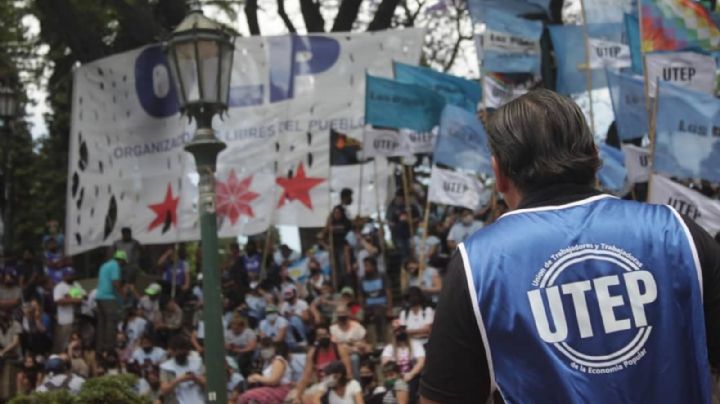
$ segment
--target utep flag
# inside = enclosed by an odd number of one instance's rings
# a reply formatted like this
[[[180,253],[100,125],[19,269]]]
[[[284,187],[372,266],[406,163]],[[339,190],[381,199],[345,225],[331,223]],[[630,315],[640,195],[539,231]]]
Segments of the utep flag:
[[[622,149],[625,156],[625,165],[627,172],[628,181],[630,184],[648,182],[650,173],[650,153],[649,149],[640,147],[630,144],[623,144]]]
[[[711,56],[689,51],[687,52],[663,52],[650,54],[646,55],[646,63],[648,82],[648,96],[655,98],[656,84],[657,80],[673,84],[709,94],[713,94],[715,89],[716,81],[716,64],[715,59]]]
[[[621,73],[608,70],[607,75],[608,86],[610,93],[618,132],[620,139],[625,140],[643,137],[648,131],[648,117],[646,107],[644,81],[642,77],[635,77]]]
[[[481,88],[477,82],[439,72],[428,68],[417,66],[413,66],[401,63],[394,63],[394,71],[396,81],[404,83],[413,84],[428,88],[436,92],[445,98],[446,103],[458,106],[473,112],[477,110],[477,105],[481,97]]]
[[[526,72],[537,73],[540,69],[540,48],[539,41],[544,25],[538,21],[533,21],[513,16],[513,15],[494,8],[488,8],[484,20],[486,28],[483,36],[482,47],[483,69],[492,72],[522,73]]]
[[[340,193],[344,187],[353,190],[353,203],[346,209],[353,217],[358,214],[364,217],[369,217],[376,213],[379,206],[386,206],[388,191],[391,174],[391,168],[385,158],[380,157],[375,161],[371,161],[361,164],[338,166],[331,167],[331,179],[330,183],[331,205],[334,206],[340,203]]]
[[[198,201],[198,185],[194,158],[182,148],[191,138],[195,127],[179,116],[177,98],[160,44],[151,45],[83,65],[74,72],[72,119],[70,138],[66,225],[67,254],[74,254],[111,243],[120,237],[120,227],[129,226],[138,240],[144,244],[197,240],[199,236],[198,209],[215,210],[218,216],[218,232],[221,237],[256,234],[265,230],[274,216],[275,223],[299,226],[323,226],[329,210],[329,132],[331,128],[356,138],[363,134],[365,71],[392,76],[392,59],[417,64],[424,34],[423,30],[403,30],[395,32],[239,38],[236,42],[227,116],[215,126],[217,137],[228,145],[220,155],[216,175],[216,200]]]
[[[631,54],[632,69],[634,73],[642,75],[644,70],[643,63],[643,55],[641,49],[641,42],[638,16],[631,14],[625,14],[624,22],[628,45],[629,45]]]
[[[607,41],[595,38],[589,38],[590,60],[590,68],[594,69],[603,68],[624,68],[632,65],[630,50],[629,46],[622,43]]]
[[[483,106],[487,108],[491,108],[495,109],[526,93],[528,91],[524,88],[515,88],[508,84],[502,83],[494,77],[488,74],[486,74],[482,80],[483,88]]]
[[[694,220],[711,235],[717,234],[720,230],[720,201],[706,197],[702,194],[658,174],[653,174],[650,182],[648,202],[658,204],[666,204],[674,207],[680,213],[686,215]]]
[[[661,51],[669,51],[693,48],[708,50],[720,48],[720,31],[717,24],[713,19],[709,10],[695,0],[640,0],[642,25],[642,47],[644,52]]]
[[[394,130],[396,129],[378,129],[368,125],[365,129],[363,154],[367,158],[378,156],[392,157],[409,156],[416,154],[425,154],[432,153],[437,139],[437,128],[427,132],[417,132],[406,129]]]
[[[661,82],[657,109],[655,147],[653,166],[654,171],[681,178],[699,178],[714,182],[720,182],[720,100],[712,96],[680,88]]]
[[[429,201],[435,203],[454,206],[460,206],[474,210],[481,206],[482,200],[482,192],[484,187],[482,183],[475,175],[457,172],[432,166],[430,184],[428,194]]]
[[[607,145],[605,143],[601,143],[599,148],[600,150],[600,158],[602,161],[602,166],[598,173],[598,177],[603,188],[611,191],[617,193],[623,190],[627,173],[624,164],[624,156],[622,151]]]
[[[440,124],[438,140],[434,153],[434,161],[456,168],[463,168],[479,173],[492,174],[491,158],[485,130],[482,124],[476,115],[458,107],[447,105],[443,111]]]
[[[365,123],[373,125],[394,128],[407,128],[421,132],[430,130],[439,123],[440,115],[445,104],[444,99],[438,93],[420,86],[367,75],[366,80],[365,109]]]

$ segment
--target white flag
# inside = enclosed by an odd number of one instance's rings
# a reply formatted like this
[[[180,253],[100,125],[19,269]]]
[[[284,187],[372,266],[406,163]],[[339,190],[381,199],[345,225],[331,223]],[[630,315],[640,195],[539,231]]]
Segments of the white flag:
[[[363,139],[363,155],[367,158],[378,156],[395,157],[412,155],[412,147],[407,135],[393,129],[375,129],[367,124]]]
[[[482,192],[484,187],[482,183],[475,175],[462,173],[433,166],[431,173],[431,177],[429,191],[429,198],[431,202],[448,205],[459,206],[474,210],[481,206],[481,200]]]
[[[353,202],[347,209],[352,216],[359,214],[366,217],[378,213],[378,207],[384,207],[387,201],[389,184],[391,178],[392,168],[384,157],[375,157],[376,161],[372,161],[361,164],[331,166],[331,197],[333,206],[340,203],[340,193],[343,188],[353,189]]]
[[[649,165],[650,159],[650,153],[649,149],[627,144],[623,144],[622,149],[625,156],[625,165],[627,172],[628,183],[637,183],[648,182],[650,173]]]
[[[528,91],[523,88],[514,88],[504,85],[490,75],[486,75],[482,80],[483,92],[483,107],[496,109],[518,97],[526,93]]]
[[[699,193],[669,179],[660,175],[653,174],[650,183],[650,193],[648,198],[648,202],[652,203],[672,205],[679,213],[686,215],[695,221],[713,236],[720,231],[720,201],[709,198]]]
[[[589,38],[588,40],[590,51],[590,56],[589,60],[591,69],[612,68],[625,68],[631,66],[631,55],[629,46],[621,43],[607,41],[595,38]]]
[[[646,60],[648,83],[648,96],[655,97],[657,80],[667,82],[682,87],[693,89],[697,91],[709,94],[714,94],[716,82],[716,63],[713,57],[693,52],[684,51],[684,52],[651,53],[646,55]]]

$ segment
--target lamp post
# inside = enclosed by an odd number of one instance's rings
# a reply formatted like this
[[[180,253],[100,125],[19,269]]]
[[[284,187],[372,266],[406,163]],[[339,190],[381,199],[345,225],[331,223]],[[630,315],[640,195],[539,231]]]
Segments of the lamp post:
[[[198,205],[201,227],[203,281],[205,340],[204,356],[207,379],[207,402],[227,403],[224,338],[221,318],[222,308],[219,268],[217,226],[215,208],[215,168],[218,154],[225,148],[225,144],[216,138],[212,126],[213,115],[227,111],[227,104],[234,48],[233,37],[222,25],[205,17],[200,10],[193,10],[176,28],[164,48],[177,93],[181,112],[196,121],[197,127],[192,140],[184,148],[194,156],[199,176],[199,201]]]
[[[3,230],[4,236],[3,245],[5,255],[9,254],[12,241],[11,208],[11,202],[10,198],[11,194],[10,179],[10,150],[12,130],[11,125],[11,121],[17,116],[18,102],[18,95],[14,88],[8,85],[4,84],[0,86],[0,118],[2,122],[4,142],[3,149],[3,187],[4,193]]]

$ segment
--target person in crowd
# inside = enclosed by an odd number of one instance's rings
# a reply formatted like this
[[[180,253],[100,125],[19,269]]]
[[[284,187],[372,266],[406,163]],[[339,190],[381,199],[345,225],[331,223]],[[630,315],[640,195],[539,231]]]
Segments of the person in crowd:
[[[392,361],[388,361],[382,365],[382,370],[384,381],[384,386],[385,392],[382,399],[382,404],[406,404],[410,403],[411,394],[409,391],[409,385],[404,379],[400,371],[398,364]]]
[[[364,313],[362,305],[355,299],[355,291],[352,287],[346,286],[340,292],[339,306],[344,306],[348,308],[350,318],[359,322],[363,321],[364,317]]]
[[[245,389],[245,380],[242,374],[240,373],[238,364],[232,357],[228,356],[226,358],[227,398],[229,403],[233,403],[237,401],[239,397]]]
[[[297,288],[291,284],[283,290],[283,302],[280,306],[280,312],[288,321],[292,329],[291,331],[296,335],[299,342],[307,340],[307,331],[311,321],[311,316],[309,306],[307,302],[299,298]]]
[[[344,278],[347,271],[344,265],[344,254],[346,243],[346,236],[352,229],[352,223],[346,215],[345,210],[342,206],[338,205],[333,208],[327,222],[326,232],[330,235],[331,239],[332,256],[334,261],[334,267],[333,269],[340,278]]]
[[[18,273],[20,286],[23,291],[23,295],[24,301],[28,301],[36,295],[36,290],[39,285],[39,281],[42,275],[42,269],[35,260],[32,250],[29,248],[24,248],[22,254],[22,259],[18,261],[16,266]]]
[[[179,404],[193,404],[205,402],[205,396],[204,391],[206,386],[205,371],[201,357],[194,352],[191,352],[191,345],[188,339],[183,335],[176,335],[170,340],[169,348],[172,353],[172,358],[167,360],[160,365],[160,393],[166,401],[172,397]]]
[[[266,315],[265,319],[261,321],[258,328],[259,332],[259,336],[261,339],[267,337],[271,338],[275,342],[285,341],[289,347],[293,347],[296,343],[295,339],[290,330],[289,331],[290,325],[287,319],[279,315],[279,311],[276,305],[268,305],[266,309]]]
[[[14,320],[10,312],[6,310],[0,310],[0,369],[2,372],[0,379],[0,400],[6,400],[13,396],[15,389],[15,366],[14,362],[21,358],[20,351],[20,336],[22,329],[19,323]]]
[[[306,282],[305,289],[307,293],[307,297],[309,301],[312,301],[322,294],[322,289],[324,284],[329,281],[328,277],[323,273],[321,265],[319,261],[313,257],[308,257],[308,268],[310,275]]]
[[[51,219],[46,223],[47,229],[47,234],[43,235],[42,244],[46,250],[49,248],[49,244],[52,240],[58,248],[62,249],[65,241],[63,233],[60,230],[59,222],[55,219]]]
[[[85,359],[86,356],[82,341],[76,333],[75,335],[79,338],[75,338],[72,342],[69,342],[67,349],[67,353],[71,372],[85,379],[87,379],[92,376],[94,371]]]
[[[411,341],[415,341],[423,345],[427,343],[434,319],[434,313],[433,309],[425,304],[425,297],[420,288],[416,287],[409,287],[407,294],[408,307],[400,312],[399,319],[399,325],[404,326]]]
[[[141,368],[141,373],[147,384],[140,395],[148,397],[152,402],[154,404],[160,404],[162,399],[160,388],[161,388],[160,373],[159,365],[147,365]]]
[[[169,248],[158,260],[157,264],[162,270],[163,276],[162,280],[165,293],[172,296],[183,294],[190,290],[190,269],[187,260],[186,247],[182,244],[177,249],[177,257],[175,257],[176,252],[174,248]]]
[[[325,368],[325,377],[321,385],[313,395],[306,395],[303,399],[303,404],[319,404],[325,402],[329,404],[364,404],[362,389],[359,383],[355,380],[348,377],[344,364],[340,361],[335,361],[328,364]]]
[[[374,363],[369,360],[364,360],[360,366],[360,384],[362,389],[363,399],[366,404],[382,404],[386,390],[383,386],[379,385]]]
[[[157,335],[158,339],[164,343],[170,341],[171,337],[181,332],[183,313],[176,300],[170,297],[161,307],[160,314],[153,320],[154,330]]]
[[[140,262],[143,249],[141,244],[133,238],[131,228],[127,227],[123,227],[121,230],[121,238],[113,243],[113,250],[116,251],[120,250],[125,251],[127,258],[127,262],[123,269],[123,281],[126,283],[134,284],[140,269]]]
[[[335,308],[338,303],[333,293],[334,289],[330,281],[326,281],[322,287],[320,295],[315,298],[310,305],[310,310],[315,324],[322,324],[330,322],[334,314]]]
[[[232,291],[232,293],[239,293],[240,295],[244,295],[249,287],[249,282],[247,274],[243,266],[242,253],[239,244],[236,242],[232,242],[229,247],[229,253],[222,268],[223,269],[222,273],[223,289],[225,292]]]
[[[97,333],[96,337],[98,350],[114,349],[115,345],[117,326],[120,320],[120,307],[119,300],[123,295],[123,291],[121,287],[121,267],[127,260],[127,255],[124,250],[119,250],[114,253],[112,258],[103,263],[99,271],[96,296],[95,297],[97,305]]]
[[[373,257],[368,257],[364,259],[365,272],[365,276],[361,279],[360,284],[361,294],[365,312],[366,322],[373,324],[375,333],[374,337],[376,342],[382,342],[386,340],[387,324],[387,320],[392,317],[392,310],[393,306],[391,286],[386,276],[378,272],[376,259]]]
[[[42,365],[38,364],[35,356],[30,352],[25,354],[21,369],[18,373],[16,379],[17,390],[16,393],[28,395],[37,389],[43,377]]]
[[[143,296],[139,299],[138,305],[140,309],[140,314],[146,319],[152,321],[160,314],[160,295],[162,288],[160,284],[156,283],[151,283],[145,288]]]
[[[385,346],[381,354],[381,363],[384,364],[392,361],[396,363],[402,378],[409,386],[410,400],[413,401],[417,394],[419,383],[419,377],[422,371],[425,361],[425,350],[422,343],[416,340],[411,340],[407,332],[407,328],[396,321],[393,326],[393,332],[394,342]]]
[[[67,390],[74,395],[79,393],[85,381],[85,379],[71,372],[69,368],[67,360],[59,355],[51,355],[45,363],[45,376],[41,384],[37,387],[36,391],[41,392],[50,392],[60,390]]]
[[[414,234],[411,234],[411,222],[414,226],[412,227],[415,228],[420,218],[420,211],[414,204],[410,204],[410,211],[408,211],[404,194],[402,189],[398,189],[393,200],[386,210],[386,221],[390,228],[393,244],[400,254],[403,260],[411,255],[411,238]]]
[[[240,257],[242,268],[242,270],[248,278],[248,284],[250,284],[253,280],[258,281],[260,276],[260,272],[262,268],[262,254],[260,253],[254,240],[248,240],[245,246],[245,254]]]
[[[14,317],[18,317],[21,313],[22,291],[18,283],[18,279],[17,272],[14,266],[6,266],[2,273],[2,284],[0,284],[0,310],[5,310],[10,312]]]
[[[437,223],[429,222],[427,232],[427,237],[424,237],[426,230],[423,226],[419,226],[416,231],[416,234],[413,239],[413,242],[415,250],[415,258],[423,260],[425,266],[429,265],[433,260],[441,251],[441,239],[438,234],[438,227]]]
[[[130,358],[129,362],[139,366],[144,366],[149,364],[154,365],[159,365],[167,359],[167,352],[162,347],[155,345],[153,335],[147,331],[140,338],[138,347],[134,349]]]
[[[120,324],[120,329],[127,337],[128,346],[134,348],[137,344],[142,335],[144,335],[150,326],[150,322],[142,316],[140,314],[140,309],[136,306],[132,306],[127,309],[125,319]]]
[[[46,244],[46,248],[43,253],[43,257],[44,273],[52,280],[53,285],[61,282],[63,270],[68,266],[68,258],[64,256],[61,249],[55,240],[55,238],[49,238]]]
[[[370,223],[365,223],[361,229],[356,229],[354,233],[349,233],[348,240],[349,247],[352,247],[352,254],[348,250],[347,259],[349,264],[350,257],[354,255],[355,261],[352,267],[355,275],[358,279],[362,279],[365,274],[364,260],[368,257],[374,257],[377,261],[380,251],[379,243],[374,226]],[[382,273],[385,273],[385,268],[381,266],[377,269]],[[383,260],[378,261],[379,266]]]
[[[79,284],[75,281],[76,277],[74,268],[65,268],[63,272],[63,279],[54,287],[53,294],[54,301],[57,308],[56,317],[56,322],[54,330],[53,349],[53,353],[58,353],[65,352],[75,325],[75,308],[82,303],[85,292]]]
[[[265,318],[268,301],[271,300],[271,296],[263,289],[261,287],[259,282],[255,281],[251,283],[251,284],[247,294],[245,295],[243,309],[245,310],[250,326],[253,328],[257,327],[260,322]]]
[[[273,257],[274,262],[278,267],[282,265],[288,265],[296,261],[301,258],[300,253],[291,249],[287,244],[281,244],[278,250],[274,252]]]
[[[370,352],[370,346],[365,342],[366,331],[364,327],[357,321],[351,318],[349,309],[344,305],[338,305],[336,309],[336,322],[330,326],[331,339],[333,343],[340,344],[347,346],[351,359],[353,375],[354,378],[359,378],[359,368],[361,357]]]
[[[458,244],[465,241],[468,237],[483,227],[483,223],[475,219],[474,212],[470,209],[464,208],[460,214],[460,221],[455,223],[451,228],[447,238],[447,245],[450,251],[454,251]]]
[[[310,399],[326,389],[322,382],[325,376],[324,368],[329,364],[336,361],[340,361],[344,364],[346,376],[351,377],[352,373],[351,361],[348,349],[346,346],[334,343],[331,339],[328,327],[323,324],[316,327],[316,340],[314,345],[308,351],[302,377],[298,383],[295,392],[295,396],[296,402],[301,402],[306,399],[306,395]],[[314,379],[316,384],[312,384]]]
[[[27,352],[31,351],[36,354],[45,355],[50,351],[52,344],[52,324],[51,317],[43,311],[37,298],[34,298],[23,306],[23,313],[20,322],[22,328],[21,337],[21,346],[23,351]]]
[[[440,292],[442,288],[442,279],[437,269],[431,266],[425,267],[421,274],[419,262],[416,258],[410,258],[403,263],[403,272],[401,280],[401,292],[405,295],[410,287],[418,287],[424,295],[428,297],[433,303],[436,303]]]
[[[340,204],[335,206],[341,207],[344,211],[345,215],[348,219],[352,219],[353,214],[350,210],[350,206],[353,202],[353,190],[349,188],[342,188],[340,194]]]
[[[254,354],[258,345],[257,341],[258,339],[257,334],[251,328],[247,327],[247,321],[241,316],[236,314],[231,321],[228,329],[225,330],[225,347],[228,355],[234,358],[243,374],[247,374],[252,364]]]
[[[292,387],[291,382],[291,373],[290,366],[288,362],[288,348],[284,341],[274,341],[270,338],[262,338],[260,346],[260,363],[261,373],[252,373],[247,379],[249,389],[238,398],[237,404],[268,403],[283,403]]]

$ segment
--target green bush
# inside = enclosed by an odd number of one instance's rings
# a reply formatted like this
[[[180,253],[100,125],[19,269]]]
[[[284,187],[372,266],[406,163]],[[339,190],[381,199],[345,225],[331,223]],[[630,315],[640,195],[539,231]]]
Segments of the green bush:
[[[10,404],[104,404],[108,403],[119,404],[152,404],[149,398],[140,396],[135,392],[134,387],[137,379],[134,375],[126,374],[89,379],[85,382],[79,394],[73,396],[67,391],[61,390],[48,393],[40,393],[36,392],[29,395],[21,395],[14,398],[10,401]]]

